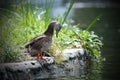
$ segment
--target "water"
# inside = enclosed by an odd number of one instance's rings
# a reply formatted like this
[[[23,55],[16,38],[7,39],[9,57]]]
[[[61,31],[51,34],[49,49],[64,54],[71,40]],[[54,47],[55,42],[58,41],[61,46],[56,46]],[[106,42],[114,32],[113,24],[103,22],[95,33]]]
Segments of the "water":
[[[101,15],[103,15],[102,16],[99,21],[91,30],[95,31],[96,34],[102,37],[103,37],[103,41],[104,45],[102,49],[101,48],[102,54],[102,55],[105,59],[105,61],[101,64],[102,68],[98,70],[96,66],[95,68],[93,67],[97,65],[94,65],[87,69],[89,70],[88,75],[83,75],[86,76],[90,75],[89,76],[87,80],[118,80],[120,77],[119,78],[120,70],[120,8],[118,6],[107,4],[107,7],[106,4],[101,4],[105,6],[104,7],[98,6],[99,7],[94,6],[90,7],[90,6],[88,7],[74,6],[69,17],[70,18],[72,18],[75,22],[75,24],[80,24],[80,28],[81,28],[85,29],[91,22],[96,16]],[[81,78],[81,75],[80,77],[76,79],[75,77],[70,77],[66,79],[73,79],[77,80],[81,79],[86,80],[86,77]],[[53,13],[57,15],[57,13],[56,8],[55,11],[56,13]],[[64,7],[62,6],[63,10],[65,9],[65,5]],[[59,15],[60,13],[60,12],[58,13]],[[99,64],[98,68],[100,66]]]
[[[76,14],[82,14],[78,16],[80,17],[79,18],[83,17],[81,18],[83,19],[76,19],[76,16],[73,16],[74,20],[78,21],[75,23],[78,23],[79,22],[83,27],[89,24],[93,18],[94,19],[97,15],[101,14],[103,15],[99,22],[94,26],[91,30],[95,31],[98,35],[103,37],[103,41],[104,45],[102,49],[102,56],[105,57],[106,61],[104,62],[103,63],[103,67],[101,71],[102,76],[102,80],[115,80],[120,76],[117,74],[120,74],[120,58],[119,60],[120,54],[120,25],[119,21],[120,17],[120,9],[118,8],[86,8],[88,9],[84,8],[83,9],[79,9],[75,10],[76,12]]]

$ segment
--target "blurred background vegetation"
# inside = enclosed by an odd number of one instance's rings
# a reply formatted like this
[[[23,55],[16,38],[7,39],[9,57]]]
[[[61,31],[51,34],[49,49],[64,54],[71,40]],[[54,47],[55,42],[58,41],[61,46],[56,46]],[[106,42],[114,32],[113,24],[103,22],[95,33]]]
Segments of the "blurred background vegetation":
[[[91,58],[99,61],[99,60],[101,56],[101,52],[100,50],[102,46],[101,38],[97,36],[94,32],[95,31],[90,31],[90,28],[94,26],[99,20],[100,16],[96,16],[96,18],[92,21],[91,22],[86,29],[83,30],[78,28],[79,24],[72,25],[74,21],[68,20],[67,22],[66,19],[68,15],[73,5],[75,0],[71,0],[71,2],[68,8],[63,15],[60,15],[56,17],[52,17],[50,14],[50,12],[53,6],[54,2],[54,0],[46,0],[44,5],[43,3],[41,9],[37,4],[33,6],[30,0],[23,0],[23,1],[16,5],[5,6],[4,8],[0,8],[0,28],[1,26],[0,33],[0,62],[12,62],[21,61],[25,60],[23,58],[22,50],[24,49],[25,42],[26,43],[32,38],[44,32],[50,22],[54,20],[60,22],[63,26],[61,31],[59,34],[59,38],[55,38],[54,36],[54,40],[52,45],[49,51],[51,54],[52,55],[56,55],[54,54],[59,53],[63,50],[67,48],[83,48],[86,50],[87,56],[88,54]],[[77,44],[79,44],[82,46],[77,46]],[[8,4],[10,4],[9,2]]]

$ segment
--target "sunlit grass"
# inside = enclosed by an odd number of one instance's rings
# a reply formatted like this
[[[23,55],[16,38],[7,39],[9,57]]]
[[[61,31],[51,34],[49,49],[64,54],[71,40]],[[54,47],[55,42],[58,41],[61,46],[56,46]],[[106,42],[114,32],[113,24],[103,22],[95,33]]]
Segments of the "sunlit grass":
[[[47,22],[46,19],[46,12],[48,15],[49,11],[48,9],[43,9],[41,8],[39,9],[32,6],[31,3],[27,2],[27,4],[26,4],[23,2],[18,5],[19,6],[13,7],[14,9],[14,11],[5,9],[1,9],[2,13],[0,14],[2,18],[1,17],[1,22],[0,27],[1,25],[0,44],[1,49],[0,56],[1,58],[0,62],[8,62],[13,61],[17,61],[21,60],[18,58],[22,58],[21,53],[22,48],[24,47],[25,43],[29,41],[30,39],[43,32],[47,28],[46,24],[47,25],[50,23],[51,19],[52,18],[48,18]],[[6,15],[3,14],[6,13]]]
[[[75,42],[82,45],[80,46],[84,48],[87,51],[88,55],[95,59],[99,59],[100,55],[100,48],[102,47],[102,43],[100,38],[92,31],[93,32],[87,31],[92,27],[93,27],[97,20],[96,20],[98,17],[92,22],[91,23],[86,30],[84,30],[77,28],[81,25],[71,25],[70,21],[66,22],[66,19],[73,5],[75,0],[71,0],[71,1],[70,5],[68,9],[62,17],[60,16],[55,17],[57,18],[53,18],[50,16],[50,12],[52,8],[53,4],[53,3],[51,0],[49,4],[46,0],[46,4],[44,6],[47,4],[49,6],[38,8],[36,4],[36,6],[32,6],[30,1],[29,0],[25,0],[27,1],[26,5],[24,2],[21,2],[20,4],[13,8],[13,12],[12,10],[2,9],[0,9],[3,13],[1,13],[0,14],[1,18],[0,27],[1,25],[0,44],[0,62],[8,62],[19,61],[24,60],[22,56],[21,51],[24,47],[25,43],[26,43],[32,38],[44,32],[47,27],[49,23],[53,20],[59,21],[63,25],[62,29],[59,34],[59,36],[58,38],[54,37],[52,46],[50,47],[49,51],[53,57],[54,55],[59,62],[62,56],[60,53],[65,49],[68,48],[81,48],[79,47],[78,47],[74,44]],[[4,12],[7,15],[3,15]]]

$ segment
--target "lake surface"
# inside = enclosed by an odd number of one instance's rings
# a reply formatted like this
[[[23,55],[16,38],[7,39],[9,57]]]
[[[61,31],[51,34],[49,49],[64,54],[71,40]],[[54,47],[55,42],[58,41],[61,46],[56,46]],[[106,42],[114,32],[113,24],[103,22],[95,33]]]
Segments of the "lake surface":
[[[69,16],[69,18],[72,18],[75,22],[75,24],[80,24],[80,28],[85,29],[98,15],[102,15],[102,16],[98,22],[98,23],[95,24],[93,28],[91,28],[91,31],[94,31],[98,36],[103,37],[103,42],[104,44],[102,50],[101,48],[103,58],[105,58],[105,62],[104,60],[101,65],[103,67],[100,69],[94,68],[94,66],[92,66],[89,68],[88,69],[89,71],[87,76],[89,75],[88,79],[85,78],[87,77],[82,77],[80,76],[76,78],[75,76],[71,77],[63,77],[63,79],[67,79],[72,80],[72,79],[77,80],[110,80],[119,80],[120,72],[120,8],[117,6],[111,4],[111,5],[106,4],[102,4],[103,6],[102,5],[98,3],[100,6],[97,6],[97,7],[93,5],[91,8],[91,6],[85,7],[87,6],[82,7],[78,6],[74,6]],[[65,5],[62,5],[58,4],[61,5],[53,9],[55,11],[53,15],[57,16],[56,15],[64,12],[66,8],[65,9]],[[100,66],[99,64],[98,67]],[[87,75],[82,75],[85,76]],[[60,12],[59,10],[60,8]],[[59,79],[58,77],[57,79]]]
[[[103,67],[101,71],[101,77],[102,79],[100,80],[117,80],[119,78],[120,70],[120,22],[119,24],[120,18],[120,9],[118,8],[86,8],[88,9],[85,8],[81,9],[77,9],[76,11],[77,13],[75,14],[82,14],[78,16],[80,18],[78,19],[77,20],[77,15],[72,17],[75,19],[74,20],[78,23],[78,22],[83,26],[89,25],[88,24],[92,21],[90,20],[94,19],[97,15],[102,14],[102,16],[100,20],[91,30],[95,31],[96,35],[97,33],[98,35],[103,37],[103,42],[104,44],[102,50],[102,56],[105,57],[106,60],[103,63]]]

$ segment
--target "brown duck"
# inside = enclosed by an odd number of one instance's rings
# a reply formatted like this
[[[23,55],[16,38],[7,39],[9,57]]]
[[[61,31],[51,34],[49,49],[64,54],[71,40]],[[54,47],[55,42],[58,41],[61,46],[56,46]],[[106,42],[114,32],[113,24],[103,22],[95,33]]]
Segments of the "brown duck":
[[[42,59],[43,57],[42,56],[42,52],[46,51],[50,46],[52,42],[52,38],[54,33],[54,28],[56,31],[56,38],[58,35],[59,30],[60,32],[61,26],[59,23],[55,22],[51,22],[48,26],[47,30],[42,34],[30,40],[25,46],[26,49],[27,47],[28,54],[29,52],[31,56],[37,56],[38,59]]]

